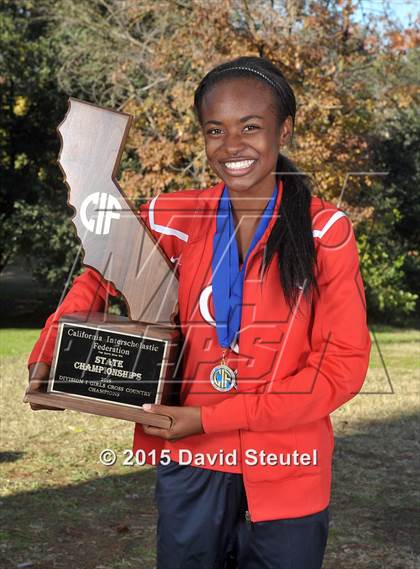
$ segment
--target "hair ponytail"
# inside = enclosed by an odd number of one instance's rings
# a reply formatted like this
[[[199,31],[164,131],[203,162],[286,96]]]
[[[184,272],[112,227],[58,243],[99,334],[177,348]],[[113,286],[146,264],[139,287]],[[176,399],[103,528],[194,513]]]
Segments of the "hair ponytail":
[[[295,305],[302,290],[306,298],[310,297],[311,291],[318,290],[314,272],[316,253],[312,233],[312,226],[310,213],[311,193],[310,179],[304,174],[298,171],[292,161],[282,154],[279,154],[276,166],[276,178],[283,180],[283,194],[280,205],[278,217],[273,227],[266,245],[264,259],[264,272],[266,271],[276,252],[278,253],[278,267],[284,295],[291,309]]]

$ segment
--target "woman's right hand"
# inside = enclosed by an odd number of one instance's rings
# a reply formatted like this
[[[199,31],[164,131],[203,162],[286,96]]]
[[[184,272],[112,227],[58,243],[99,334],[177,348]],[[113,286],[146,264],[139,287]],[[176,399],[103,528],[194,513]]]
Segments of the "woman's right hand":
[[[49,365],[43,362],[35,362],[29,366],[29,385],[25,393],[26,396],[30,388],[31,391],[36,391],[45,392],[44,387],[48,381],[50,369]],[[30,406],[32,410],[50,410],[61,411],[64,409],[58,409],[57,407],[53,407],[34,403],[30,402]]]

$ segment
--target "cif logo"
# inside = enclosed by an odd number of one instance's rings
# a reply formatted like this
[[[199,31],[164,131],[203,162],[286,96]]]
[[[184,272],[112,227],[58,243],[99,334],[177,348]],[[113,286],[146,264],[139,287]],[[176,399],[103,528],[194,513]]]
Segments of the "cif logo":
[[[120,214],[117,210],[121,210],[122,208],[118,200],[113,196],[104,192],[94,192],[85,198],[82,203],[80,212],[81,220],[85,228],[89,231],[99,235],[106,235],[110,233],[111,219],[120,219]],[[97,216],[92,216],[88,218],[87,213],[88,207],[91,205],[97,206]]]
[[[213,369],[210,375],[210,379],[211,383],[215,389],[221,392],[226,392],[232,389],[237,389],[236,376],[237,371],[232,369],[225,365],[221,364]]]

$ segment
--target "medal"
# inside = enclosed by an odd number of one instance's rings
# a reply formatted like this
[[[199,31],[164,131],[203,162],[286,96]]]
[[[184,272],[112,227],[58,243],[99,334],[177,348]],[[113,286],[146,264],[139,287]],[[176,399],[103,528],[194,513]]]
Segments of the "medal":
[[[225,353],[237,342],[241,321],[243,297],[243,289],[246,267],[249,256],[263,235],[273,214],[278,193],[277,183],[272,195],[263,213],[244,260],[242,267],[240,267],[237,241],[235,237],[235,227],[232,207],[230,202],[228,189],[225,185],[218,207],[216,219],[216,230],[213,240],[212,273],[212,288],[215,313],[216,332],[218,341],[223,350],[220,364],[213,368],[210,374],[211,385],[218,391],[225,392],[238,389],[237,382],[237,370],[232,370],[225,362]]]
[[[217,366],[213,368],[210,374],[210,381],[214,388],[219,391],[224,392],[230,391],[232,388],[237,389],[237,384],[236,380],[237,370],[233,370],[225,364],[225,356],[226,350],[224,350],[222,356],[221,363]]]

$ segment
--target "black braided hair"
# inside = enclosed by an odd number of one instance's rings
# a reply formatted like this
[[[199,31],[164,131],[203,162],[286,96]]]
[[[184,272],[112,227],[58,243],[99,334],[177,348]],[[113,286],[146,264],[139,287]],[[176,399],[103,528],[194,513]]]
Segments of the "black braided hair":
[[[264,272],[266,271],[276,252],[278,253],[278,267],[284,295],[290,309],[294,307],[302,290],[305,298],[309,300],[313,291],[319,292],[315,276],[315,265],[316,255],[312,231],[310,208],[312,185],[310,178],[297,170],[293,162],[279,152],[276,167],[276,183],[282,178],[284,191],[278,215],[267,242],[264,254]],[[198,121],[202,125],[201,106],[204,94],[214,85],[222,80],[240,77],[253,77],[271,87],[276,105],[279,127],[289,115],[295,127],[296,100],[292,89],[279,68],[265,58],[253,56],[242,56],[224,63],[214,68],[202,79],[195,92],[194,99],[194,108]]]

